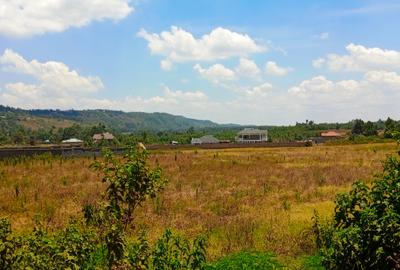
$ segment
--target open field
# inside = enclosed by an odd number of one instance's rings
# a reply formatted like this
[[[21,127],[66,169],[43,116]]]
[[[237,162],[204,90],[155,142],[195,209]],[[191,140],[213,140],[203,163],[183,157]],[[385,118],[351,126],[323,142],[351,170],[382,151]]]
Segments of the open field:
[[[313,254],[315,250],[310,230],[314,209],[326,218],[332,213],[335,194],[341,191],[346,191],[355,180],[361,179],[367,181],[372,180],[374,173],[381,171],[381,162],[386,156],[395,152],[396,144],[392,143],[338,146],[323,146],[304,148],[275,148],[207,150],[154,151],[151,156],[153,163],[158,162],[169,180],[167,187],[158,197],[148,202],[137,212],[134,231],[145,227],[150,238],[154,239],[162,233],[167,226],[190,236],[205,232],[209,237],[209,257],[215,258],[244,249],[250,250],[273,251],[280,257],[288,259]],[[94,158],[79,158],[63,159],[59,157],[41,156],[34,159],[30,158],[0,161],[0,217],[9,217],[15,229],[19,231],[31,230],[35,219],[40,219],[50,228],[58,228],[64,225],[70,216],[81,216],[81,206],[86,203],[95,201],[99,198],[103,188],[100,175],[88,168]]]

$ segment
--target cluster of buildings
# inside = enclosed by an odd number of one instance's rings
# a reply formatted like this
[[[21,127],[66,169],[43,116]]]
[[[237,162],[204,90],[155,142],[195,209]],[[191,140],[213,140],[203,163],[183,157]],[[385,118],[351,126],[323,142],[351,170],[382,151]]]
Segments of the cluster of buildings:
[[[103,132],[105,133],[94,134],[92,137],[93,142],[96,144],[100,143],[101,142],[105,142],[110,144],[115,140],[115,136],[112,133],[108,132]],[[62,144],[76,146],[82,146],[84,143],[84,141],[77,138],[70,138],[65,140],[64,141],[63,139]]]
[[[236,138],[235,136],[235,141],[238,143],[258,143],[267,142],[268,140],[268,132],[267,130],[263,130],[252,128],[246,128],[243,130],[238,132]],[[191,144],[195,145],[204,144],[210,144],[227,143],[230,141],[223,140],[219,140],[213,136],[211,135],[206,135],[199,138],[192,138],[191,143]]]
[[[235,138],[235,143],[262,143],[268,141],[268,130],[263,130],[252,128],[246,128],[238,132]],[[345,131],[331,130],[320,132],[320,136],[312,137],[308,138],[305,142],[310,142],[315,144],[326,143],[324,142],[345,138],[347,135]],[[192,145],[209,144],[226,143],[230,141],[223,140],[219,140],[211,135],[206,135],[199,138],[192,138],[191,143]]]
[[[268,131],[254,128],[245,128],[237,133],[235,140],[236,143],[263,143],[268,141]],[[347,134],[342,132],[331,130],[329,131],[321,132],[320,136],[312,137],[308,138],[306,141],[318,144],[333,140],[344,138]],[[194,145],[209,144],[230,143],[230,140],[220,140],[216,138],[212,135],[207,135],[200,137],[191,139],[191,144]],[[97,144],[102,142],[111,143],[115,140],[115,136],[108,132],[103,132],[105,133],[94,134],[92,138],[94,143]],[[84,142],[82,140],[75,138],[69,138],[71,139],[61,141],[64,144],[79,146],[83,145]],[[172,141],[171,144],[180,144],[176,141]]]
[[[321,132],[320,135],[321,136],[311,137],[307,140],[310,141],[315,144],[326,143],[324,142],[341,139],[346,137],[346,132],[341,132],[333,130],[328,130],[330,131]]]

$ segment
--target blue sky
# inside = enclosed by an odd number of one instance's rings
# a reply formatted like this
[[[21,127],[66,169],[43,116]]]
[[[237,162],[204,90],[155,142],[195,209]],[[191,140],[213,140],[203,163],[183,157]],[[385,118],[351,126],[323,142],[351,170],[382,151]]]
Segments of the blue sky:
[[[260,124],[287,124],[310,119],[319,122],[347,121],[356,118],[371,120],[389,117],[400,118],[400,15],[400,1],[311,1],[256,1],[200,0],[196,1],[126,0],[52,0],[32,1],[26,0],[0,1],[0,104],[26,108],[90,109],[97,108],[151,112],[160,111],[223,123]]]

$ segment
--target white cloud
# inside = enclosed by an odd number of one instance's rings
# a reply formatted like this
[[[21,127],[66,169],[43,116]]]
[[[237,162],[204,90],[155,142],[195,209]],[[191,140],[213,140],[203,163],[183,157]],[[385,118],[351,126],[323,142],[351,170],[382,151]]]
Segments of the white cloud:
[[[283,67],[279,67],[276,62],[270,61],[269,60],[266,64],[266,73],[271,75],[278,76],[284,76],[288,74],[289,72],[293,70],[293,69],[289,67],[285,68]]]
[[[247,97],[254,98],[258,98],[266,96],[271,90],[272,89],[272,85],[269,83],[267,82],[260,85],[253,87],[250,89],[245,90],[245,92],[244,92]]]
[[[90,99],[86,98],[80,100],[81,108],[93,109],[94,108],[115,109],[127,111],[132,111],[134,107],[134,111],[153,112],[163,112],[201,119],[205,119],[209,116],[203,113],[212,108],[216,107],[215,102],[211,101],[205,93],[199,90],[189,91],[173,90],[168,87],[164,87],[163,93],[159,95],[147,97],[135,96],[129,96],[119,99]]]
[[[173,63],[172,65],[171,61],[167,60],[162,60],[160,63],[161,68],[166,71],[170,71],[172,69]]]
[[[326,60],[323,58],[319,58],[312,61],[312,63],[313,67],[318,68],[324,67],[322,66],[325,64]]]
[[[316,95],[324,95],[334,99],[340,96],[340,95],[351,96],[350,94],[354,91],[358,89],[360,83],[358,81],[350,80],[345,80],[335,83],[327,79],[323,76],[317,76],[309,80],[305,80],[298,85],[289,89],[288,92],[299,97],[307,98],[312,97],[316,98]]]
[[[394,117],[400,117],[398,109],[398,105],[400,101],[400,75],[394,72],[380,71],[371,71],[366,73],[361,80],[343,80],[334,82],[322,76],[317,76],[309,80],[305,80],[298,85],[293,87],[288,90],[289,94],[287,98],[291,101],[291,109],[299,114],[318,121],[347,121],[355,118],[372,119],[385,118],[389,116]]]
[[[400,51],[390,50],[378,48],[368,48],[361,45],[356,45],[352,43],[346,46],[348,54],[342,55],[332,54],[328,54],[325,58],[325,63],[328,68],[333,71],[359,71],[382,70],[396,70],[400,69]]]
[[[400,75],[394,72],[380,71],[370,71],[365,74],[362,80],[343,80],[335,82],[329,80],[322,76],[317,76],[309,80],[304,80],[297,86],[293,87],[288,90],[289,94],[302,98],[308,99],[314,103],[322,104],[325,103],[331,103],[347,101],[347,102],[352,103],[362,102],[368,99],[372,102],[378,104],[384,100],[396,99],[400,97]],[[379,95],[380,99],[374,99]]]
[[[77,71],[71,69],[63,63],[51,61],[42,63],[36,60],[28,61],[18,54],[7,48],[0,57],[0,64],[4,71],[23,74],[30,76],[38,82],[37,84],[26,84],[22,82],[10,83],[5,86],[6,91],[1,94],[2,99],[9,100],[20,100],[23,102],[32,102],[32,107],[36,106],[34,100],[37,100],[37,105],[41,107],[46,106],[60,106],[65,107],[76,96],[81,96],[96,92],[104,87],[100,78],[89,76],[86,77],[79,75]],[[52,104],[53,100],[57,103]]]
[[[364,76],[364,80],[368,82],[378,88],[380,87],[384,88],[381,90],[393,90],[400,94],[400,74],[399,76],[396,72],[378,71],[368,71]]]
[[[114,20],[118,20],[123,19],[135,9],[129,5],[130,0],[35,0],[16,0],[18,1],[0,0],[0,34],[16,37],[23,37],[46,33],[47,32],[61,32],[72,27],[81,27],[87,25],[93,21],[102,21],[107,19]]]
[[[325,40],[329,39],[329,33],[327,32],[322,32],[324,33],[320,33],[318,37],[320,38],[318,39]]]
[[[220,64],[215,64],[208,68],[203,68],[200,64],[196,64],[193,68],[204,78],[214,83],[218,83],[226,81],[231,81],[236,79],[236,75],[234,71]]]
[[[28,61],[21,56],[8,49],[0,58],[0,67],[9,72],[19,73],[29,77],[29,81],[21,82],[11,82],[0,87],[0,104],[26,108],[93,109],[97,108],[122,110],[126,111],[165,112],[201,119],[209,119],[220,122],[229,122],[247,124],[285,124],[306,119],[312,119],[316,121],[347,121],[354,118],[372,119],[385,118],[389,116],[396,118],[400,117],[398,106],[400,102],[400,76],[398,72],[379,70],[366,72],[362,79],[354,80],[345,80],[333,81],[323,76],[319,76],[303,81],[286,91],[272,86],[268,82],[252,87],[242,87],[239,81],[230,80],[236,75],[234,71],[224,67],[216,67],[220,75],[215,77],[211,76],[213,67],[205,68],[198,65],[197,69],[203,71],[210,80],[215,80],[219,81],[221,77],[231,81],[233,91],[228,92],[231,97],[220,101],[214,100],[201,90],[186,89],[185,91],[165,87],[162,93],[148,97],[133,95],[120,98],[101,98],[96,94],[104,87],[99,77],[83,76],[62,63],[58,62],[40,62],[36,60]],[[224,75],[226,70],[230,70],[229,75]]]
[[[240,58],[239,64],[235,69],[237,74],[241,76],[251,77],[255,77],[259,75],[260,74],[260,70],[255,62],[249,59],[245,58]]]
[[[230,58],[233,57],[243,57],[253,53],[258,53],[267,50],[246,34],[242,34],[220,27],[216,28],[209,33],[198,38],[194,37],[192,33],[188,32],[181,28],[172,26],[170,31],[164,31],[159,34],[155,33],[149,33],[143,29],[139,31],[138,36],[144,38],[148,43],[151,54],[164,56],[166,60],[171,62],[202,61],[210,61]]]

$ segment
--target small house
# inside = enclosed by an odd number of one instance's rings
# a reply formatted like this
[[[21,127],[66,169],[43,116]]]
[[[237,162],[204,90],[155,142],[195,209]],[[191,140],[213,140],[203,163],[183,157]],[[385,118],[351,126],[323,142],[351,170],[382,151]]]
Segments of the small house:
[[[94,134],[92,138],[95,143],[97,143],[101,141],[104,141],[111,142],[115,139],[114,135],[108,132],[103,132],[105,133],[95,134]]]
[[[338,138],[343,137],[343,134],[339,133],[336,131],[328,131],[324,132],[321,132],[320,136],[322,137],[329,138]]]
[[[340,139],[345,137],[346,135],[346,133],[333,130],[329,130],[320,133],[320,136],[314,137],[310,137],[308,140],[313,142],[314,143],[318,144],[323,143],[334,140]]]
[[[75,138],[72,138],[68,139],[64,140],[63,139],[62,144],[75,146],[79,146],[83,145],[83,141],[79,139]]]
[[[218,144],[219,142],[219,140],[213,136],[211,135],[206,135],[199,138],[192,138],[191,143],[192,145],[201,144]]]

